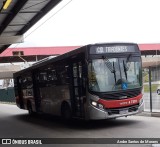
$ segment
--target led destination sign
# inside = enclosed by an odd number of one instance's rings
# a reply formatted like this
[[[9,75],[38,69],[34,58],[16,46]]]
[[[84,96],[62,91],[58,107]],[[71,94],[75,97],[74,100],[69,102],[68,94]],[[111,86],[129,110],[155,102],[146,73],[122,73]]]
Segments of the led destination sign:
[[[90,54],[96,54],[111,53],[120,53],[129,52],[133,52],[138,51],[138,48],[137,47],[132,45],[128,46],[122,46],[124,45],[120,46],[91,46],[90,50]]]

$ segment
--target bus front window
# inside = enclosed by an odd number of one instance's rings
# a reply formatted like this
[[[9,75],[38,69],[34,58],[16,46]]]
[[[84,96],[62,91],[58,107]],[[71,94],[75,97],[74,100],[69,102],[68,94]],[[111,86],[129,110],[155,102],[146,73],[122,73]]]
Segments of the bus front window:
[[[88,69],[89,88],[91,91],[100,92],[104,92],[113,91],[130,89],[138,87],[142,86],[141,85],[141,75],[138,74],[140,74],[141,66],[140,57],[131,57],[129,58],[117,58],[95,59],[89,62]]]
[[[97,92],[101,92],[112,91],[113,88],[118,78],[119,80],[120,78],[120,74],[118,62],[118,59],[114,58],[110,59],[106,59],[108,60],[101,59],[97,59],[93,60],[89,63],[89,71],[88,75],[89,79],[89,86],[90,90]]]
[[[122,75],[122,79],[125,79],[127,82],[127,88],[130,89],[140,87],[142,84],[142,78],[140,74],[141,70],[141,64],[140,57],[132,57],[132,56],[129,58],[120,58],[120,67],[122,68],[120,68]]]

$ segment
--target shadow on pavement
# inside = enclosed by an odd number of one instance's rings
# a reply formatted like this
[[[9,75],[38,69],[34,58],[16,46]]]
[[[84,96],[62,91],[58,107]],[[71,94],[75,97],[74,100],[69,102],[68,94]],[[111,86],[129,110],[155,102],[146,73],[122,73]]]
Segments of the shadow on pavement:
[[[30,123],[38,125],[52,129],[59,128],[74,129],[85,130],[89,129],[88,130],[106,128],[117,127],[124,126],[128,126],[132,125],[136,123],[140,123],[142,121],[140,120],[129,119],[124,117],[115,119],[103,120],[91,120],[93,121],[76,120],[76,119],[66,122],[59,117],[48,115],[42,115],[30,116],[27,114],[21,114],[19,115],[14,115],[13,114],[12,119],[16,119],[16,120],[25,122],[26,123]]]

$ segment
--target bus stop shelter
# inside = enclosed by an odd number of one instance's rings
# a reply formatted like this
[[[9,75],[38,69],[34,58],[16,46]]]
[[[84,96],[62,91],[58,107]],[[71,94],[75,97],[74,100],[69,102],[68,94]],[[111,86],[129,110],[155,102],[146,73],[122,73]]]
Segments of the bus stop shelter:
[[[10,45],[14,43],[18,43],[23,42],[23,34],[27,31],[44,16],[60,2],[61,0],[16,0],[0,0],[0,53],[1,53],[10,46]]]
[[[36,23],[52,9],[62,0],[0,0],[0,53],[1,53],[7,49],[11,44],[18,43],[22,43],[24,39],[23,35],[26,32]],[[12,76],[14,71],[19,70],[19,66],[14,65],[10,66],[3,66],[3,63],[9,63],[9,62],[6,57],[5,62],[0,61],[1,67],[3,67],[0,72],[4,79]],[[1,91],[1,98],[7,99],[6,98],[8,95],[8,91],[4,90],[5,89],[0,89]],[[11,92],[12,94],[10,95],[13,95],[13,88]]]
[[[160,111],[160,44],[156,43],[158,44],[139,44],[140,49],[141,51],[142,57],[143,75],[143,96],[145,104],[145,111],[152,112],[154,112],[159,113]]]

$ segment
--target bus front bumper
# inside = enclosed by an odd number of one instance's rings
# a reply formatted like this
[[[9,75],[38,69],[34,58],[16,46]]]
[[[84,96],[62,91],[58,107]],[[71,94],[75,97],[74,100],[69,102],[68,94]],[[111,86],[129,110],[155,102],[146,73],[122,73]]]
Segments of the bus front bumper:
[[[138,106],[137,110],[131,112],[127,112],[127,110],[125,114],[125,111],[124,112],[124,113],[113,114],[109,114],[109,111],[105,110],[102,110],[95,107],[91,105],[88,106],[88,114],[86,120],[91,120],[106,119],[110,119],[120,117],[133,115],[143,112],[144,108],[144,102],[142,102],[141,105]],[[126,110],[129,108],[120,108],[122,109],[117,109],[118,112],[119,110],[119,112],[124,110]]]

